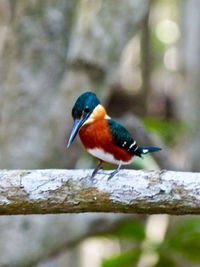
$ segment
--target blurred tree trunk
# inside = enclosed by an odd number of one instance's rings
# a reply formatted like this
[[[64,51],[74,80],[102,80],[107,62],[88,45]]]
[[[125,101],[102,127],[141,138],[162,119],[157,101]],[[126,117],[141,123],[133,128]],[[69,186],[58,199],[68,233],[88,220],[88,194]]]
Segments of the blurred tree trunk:
[[[0,141],[1,146],[0,157],[0,167],[5,168],[13,168],[28,167],[33,168],[44,165],[49,154],[49,148],[51,148],[51,127],[50,123],[51,115],[51,108],[58,94],[58,84],[66,68],[66,50],[69,43],[73,14],[77,1],[68,1],[62,0],[56,1],[9,1],[10,4],[2,5],[1,13],[6,12],[9,14],[9,20],[6,15],[3,22],[6,33],[5,39],[1,46],[0,56],[1,80]]]
[[[104,0],[57,1],[49,0],[13,1],[1,0],[0,5],[0,80],[1,84],[0,91],[0,168],[73,167],[80,153],[75,144],[70,153],[66,153],[66,133],[69,133],[72,123],[71,114],[71,108],[75,99],[82,91],[93,90],[106,100],[111,85],[116,78],[118,63],[122,49],[136,31],[148,10],[149,1],[133,0],[118,1]],[[85,219],[89,226],[95,219],[86,215],[81,221],[78,217],[76,226],[67,216],[30,217],[0,218],[0,224],[4,225],[1,229],[5,235],[1,235],[0,261],[8,266],[13,266],[19,262],[19,266],[23,266],[23,263],[38,256],[44,258],[50,250],[48,245],[57,246],[58,240],[68,239],[69,233],[71,234],[71,240],[77,237],[77,229],[82,227]],[[65,228],[65,224],[70,225],[69,230]],[[57,230],[54,236],[48,234]],[[24,230],[19,232],[19,228]],[[42,236],[38,237],[42,231]]]
[[[188,125],[190,127],[189,140],[187,136],[187,141],[184,148],[186,155],[186,169],[194,171],[199,171],[200,144],[200,113],[199,109],[200,105],[200,44],[199,36],[200,32],[200,1],[196,0],[187,0],[183,2],[182,40],[183,42],[182,52],[184,64],[184,70],[185,78],[186,82],[183,88],[183,96],[180,100],[182,105],[182,114]]]
[[[50,258],[57,258],[60,254],[64,253],[69,249],[67,257],[72,256],[77,264],[74,263],[69,265],[69,267],[79,266],[76,251],[72,251],[73,255],[70,255],[70,249],[88,235],[109,231],[118,221],[130,219],[130,215],[125,216],[121,215],[105,214],[102,218],[102,214],[96,214],[91,214],[67,215],[61,214],[58,216],[54,215],[42,216],[33,215],[27,216],[4,216],[0,217],[0,233],[1,237],[0,248],[0,266],[21,267],[26,267],[34,266]],[[56,266],[60,266],[67,267],[66,262],[62,265],[53,265]]]

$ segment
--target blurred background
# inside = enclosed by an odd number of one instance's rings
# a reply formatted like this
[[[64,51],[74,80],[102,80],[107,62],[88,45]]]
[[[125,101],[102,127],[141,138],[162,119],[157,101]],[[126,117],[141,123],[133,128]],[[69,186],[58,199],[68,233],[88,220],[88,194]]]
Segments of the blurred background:
[[[153,158],[147,155],[144,160],[137,159],[129,168],[158,169],[167,169],[189,171],[199,171],[200,145],[200,114],[199,110],[200,90],[200,0],[122,0],[42,0],[0,0],[0,169],[73,168],[94,168],[97,162],[85,152],[77,138],[69,150],[65,149],[72,125],[71,110],[77,97],[83,92],[90,90],[96,93],[108,110],[109,115],[123,123],[130,131],[139,144],[160,146],[164,149]],[[75,267],[135,267],[200,266],[200,217],[196,216],[138,215],[108,214],[99,214],[20,216],[0,216],[0,266]]]

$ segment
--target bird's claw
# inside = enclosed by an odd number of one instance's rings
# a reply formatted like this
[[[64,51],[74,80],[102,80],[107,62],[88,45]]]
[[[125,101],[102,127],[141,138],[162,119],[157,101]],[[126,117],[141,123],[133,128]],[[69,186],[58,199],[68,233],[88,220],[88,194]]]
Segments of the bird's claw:
[[[119,171],[117,168],[116,170],[112,172],[109,176],[107,180],[109,180],[116,175]]]

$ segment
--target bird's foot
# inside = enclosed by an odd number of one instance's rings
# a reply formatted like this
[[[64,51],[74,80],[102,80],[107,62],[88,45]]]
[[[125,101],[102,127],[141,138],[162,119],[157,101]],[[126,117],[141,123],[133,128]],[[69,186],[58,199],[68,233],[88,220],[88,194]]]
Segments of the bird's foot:
[[[120,162],[117,169],[116,170],[112,172],[108,178],[108,180],[109,180],[118,173],[121,167],[122,163],[123,162]]]
[[[92,178],[94,178],[95,177],[97,173],[100,168],[97,169],[96,167],[92,173],[91,179]]]
[[[117,169],[111,173],[107,180],[109,180],[119,172],[119,170]]]
[[[99,170],[100,168],[101,170],[102,161],[99,161],[98,165],[97,166],[94,170],[91,177],[93,179],[95,175],[96,175]]]

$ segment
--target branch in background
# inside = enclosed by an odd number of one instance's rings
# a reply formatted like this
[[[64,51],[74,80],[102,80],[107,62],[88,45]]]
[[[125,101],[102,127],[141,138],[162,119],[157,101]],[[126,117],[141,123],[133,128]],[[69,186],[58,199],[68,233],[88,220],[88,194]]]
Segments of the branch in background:
[[[196,214],[200,213],[200,173],[165,171],[153,171],[149,172],[129,170],[121,170],[118,175],[107,181],[110,171],[102,171],[96,176],[95,180],[91,180],[91,170],[55,170],[35,170],[31,171],[25,170],[0,171],[0,178],[1,189],[0,202],[0,214],[6,215],[13,214],[33,214],[95,212],[138,213],[151,214],[156,213],[181,214]]]

